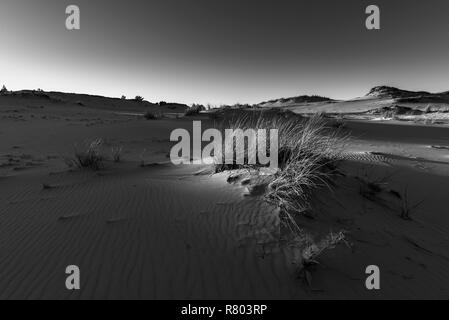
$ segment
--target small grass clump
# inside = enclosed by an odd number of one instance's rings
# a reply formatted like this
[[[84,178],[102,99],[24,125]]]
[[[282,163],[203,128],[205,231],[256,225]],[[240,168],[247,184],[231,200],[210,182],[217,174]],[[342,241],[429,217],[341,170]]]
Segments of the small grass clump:
[[[114,146],[112,147],[111,148],[112,160],[117,163],[121,162],[122,158],[123,146]]]
[[[297,268],[298,277],[305,279],[309,287],[313,290],[312,273],[317,265],[319,265],[318,259],[321,254],[328,250],[334,249],[342,243],[350,247],[350,245],[346,239],[346,231],[340,231],[336,233],[332,232],[329,233],[319,241],[315,241],[311,236],[302,231],[291,244],[293,251],[294,258],[293,262]]]
[[[66,164],[70,167],[84,168],[91,169],[95,171],[99,170],[103,168],[104,158],[101,152],[101,148],[103,144],[103,140],[101,138],[97,138],[97,139],[90,141],[85,142],[82,148],[75,145],[75,154],[74,158],[65,158]]]
[[[386,182],[386,178],[382,180],[370,180],[365,172],[365,177],[356,177],[357,182],[358,180],[359,186],[359,194],[364,198],[374,202],[378,202],[379,200],[379,194],[381,194],[384,190],[387,184]]]
[[[8,93],[9,92],[5,85],[4,84],[0,90],[0,95],[3,95]]]

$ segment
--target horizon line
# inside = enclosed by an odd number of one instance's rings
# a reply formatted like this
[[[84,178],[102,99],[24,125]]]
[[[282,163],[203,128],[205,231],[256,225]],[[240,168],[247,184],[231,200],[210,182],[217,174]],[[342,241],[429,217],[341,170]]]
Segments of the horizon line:
[[[419,92],[431,94],[445,94],[449,92],[449,91],[444,91],[436,92],[424,90],[416,90],[404,89],[398,86],[384,85],[375,85],[368,90],[365,94],[348,98],[334,98],[329,96],[323,95],[316,93],[306,93],[297,95],[293,95],[282,97],[271,98],[267,100],[259,99],[262,101],[255,103],[243,102],[236,102],[232,104],[226,103],[199,103],[198,101],[189,103],[185,102],[173,101],[169,101],[165,99],[155,102],[150,101],[143,97],[144,101],[149,103],[156,104],[160,102],[165,102],[175,104],[182,104],[189,105],[196,104],[216,106],[231,105],[243,105],[247,104],[252,105],[256,105],[276,100],[310,96],[317,96],[330,99],[332,101],[348,101],[359,98],[367,96],[373,89],[382,87],[396,89],[403,91],[414,92],[419,93]],[[135,97],[129,97],[124,94],[120,96],[110,96],[106,94],[97,93],[91,92],[75,92],[52,90],[45,90],[41,88],[33,89],[26,89],[26,88],[15,90],[9,90],[6,85],[2,85],[10,92],[15,92],[28,91],[35,92],[41,90],[42,92],[51,93],[71,94],[78,95],[88,95],[88,96],[105,98],[114,99],[121,99],[122,96],[126,96],[126,100],[135,100]]]

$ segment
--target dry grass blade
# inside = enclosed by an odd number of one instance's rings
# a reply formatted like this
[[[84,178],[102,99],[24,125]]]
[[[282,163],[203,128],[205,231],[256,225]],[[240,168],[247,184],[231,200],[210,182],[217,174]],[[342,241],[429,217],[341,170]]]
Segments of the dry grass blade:
[[[103,164],[104,158],[101,152],[101,148],[103,144],[103,141],[100,137],[91,141],[86,141],[81,149],[75,144],[75,157],[71,159],[69,158],[65,159],[65,162],[71,167],[75,166],[79,168],[86,168],[94,170],[98,170],[102,168]]]
[[[123,146],[115,146],[111,147],[111,152],[113,161],[117,163],[121,161],[122,159]]]

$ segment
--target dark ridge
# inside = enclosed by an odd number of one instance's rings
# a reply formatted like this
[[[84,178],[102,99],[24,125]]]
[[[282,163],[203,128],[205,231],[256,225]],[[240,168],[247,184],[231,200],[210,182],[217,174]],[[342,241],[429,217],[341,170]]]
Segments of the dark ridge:
[[[19,91],[8,91],[0,93],[0,97],[7,99],[20,99],[41,100],[45,100],[51,103],[74,104],[87,107],[92,107],[102,109],[132,110],[139,111],[151,108],[166,110],[175,110],[181,112],[183,112],[189,108],[186,104],[176,103],[162,101],[157,103],[150,102],[141,98],[142,100],[135,98],[130,98],[128,99],[124,97],[120,98],[108,97],[98,95],[94,95],[74,93],[68,93],[52,91],[34,90],[21,90]]]

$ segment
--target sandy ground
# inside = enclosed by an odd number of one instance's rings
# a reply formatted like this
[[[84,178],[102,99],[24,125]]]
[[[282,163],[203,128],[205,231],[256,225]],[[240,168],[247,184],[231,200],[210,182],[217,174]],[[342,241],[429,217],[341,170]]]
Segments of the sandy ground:
[[[132,299],[242,299],[449,298],[449,215],[446,208],[449,185],[449,129],[444,127],[410,126],[363,122],[348,122],[346,128],[353,136],[340,167],[343,175],[338,178],[332,191],[325,189],[316,191],[314,218],[300,218],[301,225],[319,238],[330,231],[346,230],[351,247],[341,246],[324,253],[310,283],[298,277],[290,250],[278,241],[280,223],[277,209],[268,205],[257,196],[248,196],[245,186],[227,183],[227,174],[212,175],[202,166],[175,166],[166,163],[170,148],[169,135],[174,128],[191,128],[192,118],[147,121],[122,110],[53,103],[36,103],[25,100],[0,103],[0,293],[0,298],[75,299]],[[99,137],[105,140],[104,152],[107,156],[113,146],[123,146],[123,162],[107,161],[106,168],[97,172],[71,169],[64,163],[64,157],[73,155],[73,145]],[[65,287],[65,266],[76,264],[81,268],[81,291],[68,291]],[[374,264],[381,269],[381,291],[368,291],[365,287],[365,267]],[[397,195],[408,189],[410,207],[420,203],[412,212],[412,221],[400,218],[402,201]],[[380,183],[383,190],[369,196],[361,191],[367,181]]]

